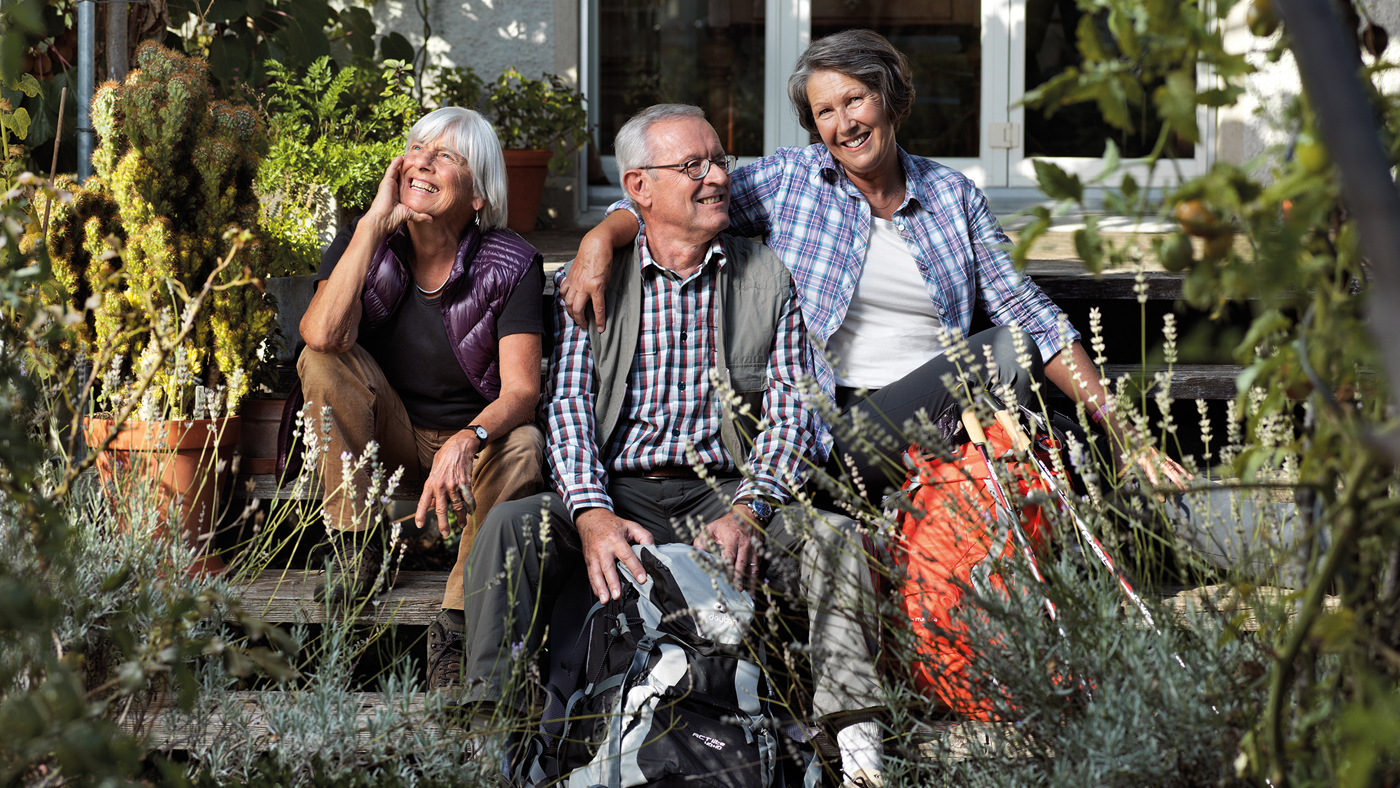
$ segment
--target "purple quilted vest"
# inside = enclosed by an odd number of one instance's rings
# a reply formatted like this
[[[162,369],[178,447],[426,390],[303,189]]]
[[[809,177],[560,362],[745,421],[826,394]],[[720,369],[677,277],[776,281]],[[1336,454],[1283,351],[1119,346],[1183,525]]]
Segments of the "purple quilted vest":
[[[448,339],[465,374],[478,391],[492,402],[500,395],[499,357],[495,334],[496,321],[510,296],[525,274],[541,257],[536,249],[514,232],[502,229],[481,233],[478,227],[470,226],[462,238],[440,302]],[[406,227],[401,227],[378,247],[370,267],[362,299],[367,330],[376,330],[398,309],[411,281],[407,266],[393,250],[393,246],[410,243]]]

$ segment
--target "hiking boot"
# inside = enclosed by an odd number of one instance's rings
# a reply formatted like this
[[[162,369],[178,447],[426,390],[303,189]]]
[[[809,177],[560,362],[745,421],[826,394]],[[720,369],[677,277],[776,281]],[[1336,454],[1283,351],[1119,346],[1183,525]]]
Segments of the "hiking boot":
[[[374,586],[384,564],[385,555],[381,540],[364,532],[336,531],[325,546],[329,552],[329,559],[324,578],[317,588],[314,597],[317,602],[339,605],[351,604],[368,597],[374,590]],[[392,584],[386,579],[385,588]],[[327,554],[323,550],[321,558]]]
[[[457,707],[461,698],[461,671],[464,658],[463,642],[464,626],[454,621],[445,610],[435,619],[427,633],[427,665],[428,669],[427,686],[428,691],[438,690],[442,692],[445,706]]]

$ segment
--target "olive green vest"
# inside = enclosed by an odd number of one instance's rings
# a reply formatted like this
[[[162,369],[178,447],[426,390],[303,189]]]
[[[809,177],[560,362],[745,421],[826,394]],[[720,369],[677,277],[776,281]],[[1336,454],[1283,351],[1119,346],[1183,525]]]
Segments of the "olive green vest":
[[[721,421],[721,439],[736,467],[745,469],[756,421],[763,417],[763,395],[769,384],[767,373],[777,327],[793,293],[789,271],[769,248],[746,238],[720,235],[727,262],[719,268],[715,312],[722,317],[716,326],[714,370],[740,400]],[[635,243],[619,249],[614,255],[611,280],[606,293],[607,329],[601,335],[594,329],[595,321],[590,317],[588,331],[594,364],[595,441],[600,454],[606,448],[620,420],[629,374],[637,350],[640,331],[642,280],[639,254]]]

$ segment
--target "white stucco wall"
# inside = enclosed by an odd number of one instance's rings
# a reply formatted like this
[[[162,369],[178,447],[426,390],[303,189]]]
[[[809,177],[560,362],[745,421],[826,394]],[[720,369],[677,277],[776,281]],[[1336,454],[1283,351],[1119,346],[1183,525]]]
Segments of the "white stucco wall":
[[[570,4],[546,0],[378,0],[371,11],[381,32],[399,32],[417,48],[423,46],[426,21],[430,34],[427,38],[431,64],[447,66],[471,66],[484,80],[491,81],[505,68],[515,66],[528,76],[537,78],[542,72],[559,73],[577,80],[577,3],[573,4],[573,12],[569,13]],[[572,62],[561,63],[557,50],[573,54]],[[564,11],[562,20],[557,11]]]
[[[1287,144],[1293,129],[1282,126],[1286,106],[1301,92],[1301,79],[1291,52],[1285,52],[1277,63],[1269,63],[1265,55],[1266,50],[1276,39],[1266,41],[1250,34],[1245,21],[1249,2],[1240,2],[1233,7],[1226,23],[1225,43],[1229,51],[1244,54],[1259,71],[1250,78],[1247,92],[1235,106],[1221,111],[1217,119],[1217,159],[1241,165],[1265,152],[1271,146]],[[1400,62],[1400,0],[1363,0],[1362,4],[1373,21],[1386,29],[1391,37],[1391,44],[1383,55],[1387,62]],[[1400,75],[1390,71],[1380,82],[1381,91],[1388,94],[1400,93]]]

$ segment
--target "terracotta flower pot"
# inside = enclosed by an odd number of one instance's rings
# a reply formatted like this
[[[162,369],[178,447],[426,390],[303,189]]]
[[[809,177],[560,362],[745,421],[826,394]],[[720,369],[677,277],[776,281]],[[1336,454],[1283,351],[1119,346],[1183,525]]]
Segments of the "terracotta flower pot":
[[[211,537],[217,520],[219,499],[230,475],[231,463],[241,436],[241,419],[237,416],[210,420],[127,421],[110,446],[98,455],[96,465],[105,490],[122,501],[144,494],[150,497],[140,503],[157,507],[161,536],[169,536],[164,527],[171,505],[178,507],[182,540],[198,554],[190,572],[213,574],[224,570],[225,564],[211,549]],[[84,419],[85,442],[93,448],[101,445],[114,431],[113,420],[90,417]],[[128,529],[132,523],[119,509],[118,517]]]
[[[508,228],[518,233],[527,233],[534,230],[550,161],[554,152],[550,150],[503,150],[507,172]]]
[[[278,435],[285,398],[272,399],[245,399],[241,407],[241,440],[239,446],[239,472],[246,474],[272,474],[276,472]]]

